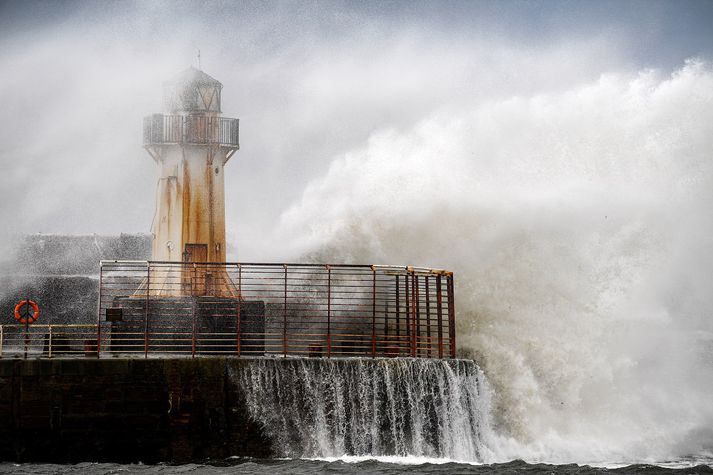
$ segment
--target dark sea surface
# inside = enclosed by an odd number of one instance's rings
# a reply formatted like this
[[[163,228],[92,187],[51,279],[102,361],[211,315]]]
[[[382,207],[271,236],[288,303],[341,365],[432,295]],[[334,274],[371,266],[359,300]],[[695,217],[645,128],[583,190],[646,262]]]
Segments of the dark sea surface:
[[[603,473],[630,474],[672,473],[681,474],[713,474],[713,461],[692,460],[660,463],[655,465],[647,464],[624,465],[615,463],[599,466],[571,464],[559,465],[527,463],[519,460],[506,463],[483,465],[447,462],[410,463],[406,460],[397,462],[374,460],[336,460],[332,461],[295,459],[283,460],[275,460],[239,459],[235,458],[224,461],[201,464],[184,464],[180,465],[160,464],[156,465],[97,463],[84,463],[73,465],[45,464],[24,464],[0,463],[0,473],[27,474],[64,474],[101,475],[128,474],[194,474],[198,475],[229,474],[289,474],[293,475],[318,473],[351,474],[361,473],[378,474],[412,473],[423,474],[476,474],[480,473],[517,474],[525,473],[530,474],[599,474]]]

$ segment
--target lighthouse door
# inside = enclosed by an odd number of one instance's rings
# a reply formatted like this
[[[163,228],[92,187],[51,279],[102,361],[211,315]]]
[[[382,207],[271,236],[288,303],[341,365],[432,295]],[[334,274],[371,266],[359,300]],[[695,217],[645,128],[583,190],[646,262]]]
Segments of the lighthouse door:
[[[210,273],[206,271],[205,267],[190,266],[186,270],[183,281],[185,289],[192,295],[206,295],[211,287],[209,282],[210,278]],[[183,255],[184,262],[203,263],[208,262],[208,250],[206,244],[196,244],[186,243]]]
[[[194,244],[189,243],[185,244],[184,261],[187,262],[208,262],[208,253],[207,244]]]

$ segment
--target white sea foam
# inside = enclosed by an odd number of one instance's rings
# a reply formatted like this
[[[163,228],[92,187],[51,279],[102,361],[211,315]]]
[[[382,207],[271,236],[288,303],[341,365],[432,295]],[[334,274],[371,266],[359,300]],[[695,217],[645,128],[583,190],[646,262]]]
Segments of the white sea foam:
[[[306,460],[333,462],[356,463],[371,461],[376,461],[384,463],[403,465],[415,465],[430,464],[441,465],[449,463],[454,463],[472,465],[482,465],[482,463],[473,461],[463,460],[454,460],[447,458],[442,458],[411,456],[374,456],[370,455],[362,456],[343,455],[336,457],[324,457],[306,458]]]
[[[713,447],[713,361],[707,336],[713,331],[713,247],[709,238],[713,233],[713,72],[709,63],[692,60],[669,76],[654,71],[604,75],[599,80],[558,92],[469,104],[433,115],[407,131],[383,130],[374,133],[368,145],[336,158],[325,175],[313,181],[297,204],[283,215],[279,236],[292,235],[293,253],[323,260],[394,262],[450,268],[455,271],[460,347],[482,364],[495,392],[495,419],[500,437],[488,443],[497,460],[520,458],[553,462],[671,460],[708,451]]]

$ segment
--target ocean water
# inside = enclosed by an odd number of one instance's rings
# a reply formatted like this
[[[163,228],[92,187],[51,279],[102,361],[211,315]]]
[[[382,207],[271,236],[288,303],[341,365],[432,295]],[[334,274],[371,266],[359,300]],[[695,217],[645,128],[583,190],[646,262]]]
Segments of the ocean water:
[[[194,474],[198,475],[229,474],[288,474],[293,475],[319,473],[350,474],[362,473],[379,474],[411,473],[422,474],[476,474],[480,473],[509,474],[549,474],[553,473],[572,474],[600,474],[605,473],[628,474],[674,473],[679,474],[713,474],[712,460],[684,460],[664,462],[655,464],[637,464],[627,465],[614,463],[596,466],[573,464],[556,465],[541,463],[529,463],[519,460],[496,464],[473,464],[433,459],[429,460],[415,457],[392,458],[386,457],[377,459],[346,457],[340,459],[330,460],[283,459],[263,460],[233,458],[224,461],[199,464],[165,465],[133,465],[98,463],[85,463],[73,465],[0,463],[0,473],[49,475],[54,474],[108,475],[127,474]]]

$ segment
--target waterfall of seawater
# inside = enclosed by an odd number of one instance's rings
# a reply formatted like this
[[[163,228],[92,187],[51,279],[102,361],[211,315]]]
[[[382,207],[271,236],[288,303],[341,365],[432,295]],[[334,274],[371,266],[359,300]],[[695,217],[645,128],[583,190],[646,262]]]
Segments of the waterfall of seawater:
[[[251,364],[232,368],[231,377],[243,395],[251,418],[260,423],[278,455],[290,457],[336,457],[344,455],[385,455],[441,457],[457,460],[480,461],[482,453],[481,434],[488,424],[488,400],[482,372],[474,362],[464,360],[388,359],[274,359],[256,360]]]

